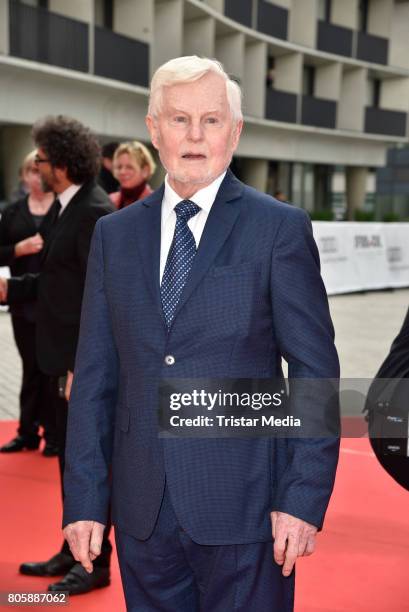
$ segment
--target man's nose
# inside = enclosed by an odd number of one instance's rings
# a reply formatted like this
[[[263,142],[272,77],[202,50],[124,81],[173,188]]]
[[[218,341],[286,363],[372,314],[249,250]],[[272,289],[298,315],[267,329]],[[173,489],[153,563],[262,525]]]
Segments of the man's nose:
[[[188,132],[188,136],[189,140],[196,141],[200,141],[203,137],[203,127],[200,121],[192,121],[190,124]]]

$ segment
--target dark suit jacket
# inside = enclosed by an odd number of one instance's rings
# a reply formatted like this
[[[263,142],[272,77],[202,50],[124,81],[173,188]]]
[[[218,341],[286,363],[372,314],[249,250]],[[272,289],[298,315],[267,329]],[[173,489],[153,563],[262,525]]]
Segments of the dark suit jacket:
[[[28,195],[24,198],[6,207],[1,216],[0,223],[0,266],[9,266],[12,276],[19,276],[28,273],[39,273],[41,265],[41,253],[16,258],[14,254],[14,248],[17,243],[37,233],[41,234],[44,240],[46,240],[51,229],[52,219],[52,214],[50,210],[37,229],[28,206]],[[16,304],[9,306],[12,314],[23,317],[33,322],[35,319],[35,301]]]
[[[242,184],[229,171],[221,186],[206,223],[200,244],[169,333],[162,313],[159,280],[162,187],[142,202],[98,221],[90,253],[73,390],[69,409],[64,524],[85,518],[106,523],[110,491],[110,470],[112,465],[113,519],[118,528],[140,539],[148,538],[154,527],[166,481],[179,522],[194,541],[203,544],[230,544],[271,540],[270,511],[274,509],[289,513],[321,527],[333,485],[339,449],[337,439],[159,439],[157,422],[158,384],[161,378],[269,378],[281,373],[281,356],[288,360],[290,377],[309,378],[337,378],[339,370],[326,294],[319,272],[319,259],[309,220],[304,211],[279,202]],[[310,399],[310,411],[315,411],[319,398]],[[174,364],[167,365],[169,353],[174,356]]]
[[[67,370],[73,370],[79,331],[79,323],[87,262],[92,233],[97,219],[113,210],[107,194],[93,182],[82,186],[65,209],[52,229],[43,249],[41,264],[41,274],[32,274],[10,278],[9,283],[8,303],[13,304],[37,298],[37,349],[39,365],[43,372],[52,376],[60,376],[66,374]]]

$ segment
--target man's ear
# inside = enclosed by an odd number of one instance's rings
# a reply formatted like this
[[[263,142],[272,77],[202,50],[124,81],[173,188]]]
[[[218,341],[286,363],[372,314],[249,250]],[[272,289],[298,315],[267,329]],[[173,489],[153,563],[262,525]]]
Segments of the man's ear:
[[[232,143],[234,150],[237,148],[242,130],[243,126],[243,121],[242,119],[236,122],[233,130],[233,134]]]
[[[152,144],[155,148],[156,149],[158,149],[158,131],[155,119],[150,115],[148,114],[145,118],[145,122],[150,135],[151,140]]]

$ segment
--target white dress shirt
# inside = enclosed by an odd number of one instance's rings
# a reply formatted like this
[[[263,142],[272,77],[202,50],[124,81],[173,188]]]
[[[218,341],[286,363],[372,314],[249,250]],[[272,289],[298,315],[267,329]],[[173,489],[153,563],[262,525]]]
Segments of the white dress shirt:
[[[61,215],[69,203],[76,194],[80,189],[83,185],[78,185],[72,184],[65,190],[61,193],[56,195],[61,205],[61,210],[60,208],[59,216]]]
[[[160,262],[160,281],[161,283],[168,255],[174,235],[176,223],[176,214],[174,210],[175,206],[183,200],[172,188],[169,184],[168,179],[166,175],[164,194],[162,202],[161,217],[161,239]],[[209,185],[201,189],[188,199],[199,206],[201,210],[188,221],[188,225],[194,237],[197,248],[199,244],[208,216],[226,172],[224,172]]]

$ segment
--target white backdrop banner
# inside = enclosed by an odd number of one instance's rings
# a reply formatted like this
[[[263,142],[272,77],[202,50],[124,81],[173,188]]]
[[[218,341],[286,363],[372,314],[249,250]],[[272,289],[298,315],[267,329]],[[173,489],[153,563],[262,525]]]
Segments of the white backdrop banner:
[[[320,253],[322,274],[327,291],[329,295],[358,291],[409,286],[409,223],[375,223],[353,222],[318,222],[313,222],[314,235]]]

